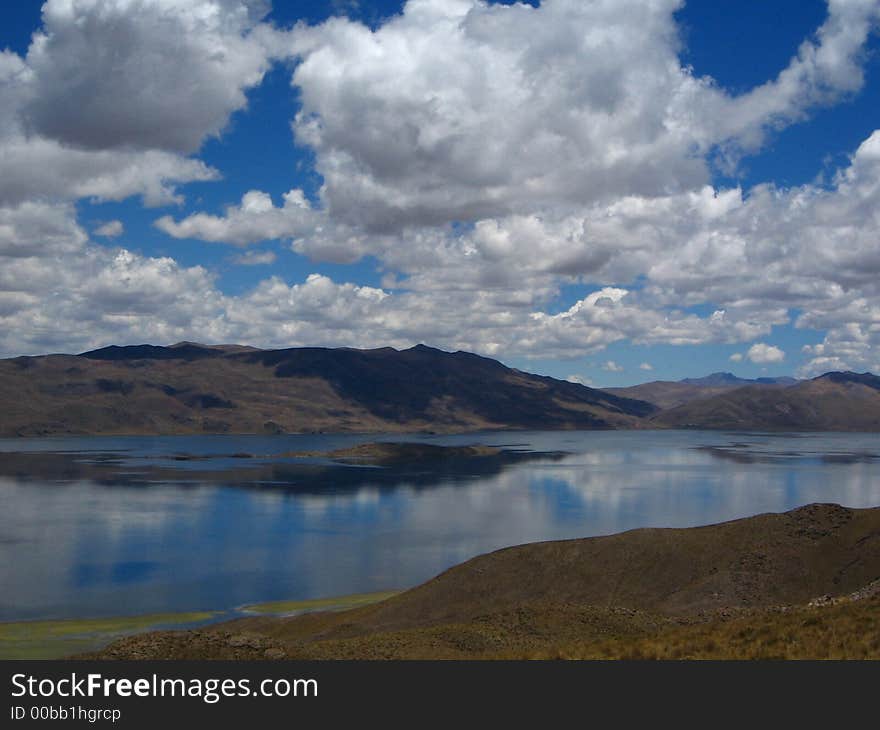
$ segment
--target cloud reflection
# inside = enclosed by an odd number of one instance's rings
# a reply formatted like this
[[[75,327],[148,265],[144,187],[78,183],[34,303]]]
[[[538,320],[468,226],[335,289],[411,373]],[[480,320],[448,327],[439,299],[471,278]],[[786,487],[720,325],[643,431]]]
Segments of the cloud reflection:
[[[875,454],[880,440],[876,435],[814,434],[807,439],[776,435],[736,435],[678,432],[630,432],[624,433],[488,434],[480,437],[481,443],[519,443],[537,451],[566,450],[570,455],[524,459],[459,473],[320,467],[321,479],[309,481],[289,471],[291,465],[256,465],[301,481],[291,484],[230,478],[224,466],[222,481],[208,479],[205,465],[157,478],[116,476],[104,461],[99,479],[12,475],[10,452],[0,454],[0,496],[4,506],[0,519],[0,619],[144,613],[159,611],[227,608],[254,601],[334,595],[410,586],[478,553],[517,543],[611,533],[643,526],[689,526],[716,522],[768,511],[783,511],[809,502],[837,502],[854,508],[880,505],[880,461],[865,455]],[[466,437],[437,437],[436,441],[461,444]],[[863,455],[854,459],[837,458],[846,453]],[[114,469],[130,469],[122,459]]]

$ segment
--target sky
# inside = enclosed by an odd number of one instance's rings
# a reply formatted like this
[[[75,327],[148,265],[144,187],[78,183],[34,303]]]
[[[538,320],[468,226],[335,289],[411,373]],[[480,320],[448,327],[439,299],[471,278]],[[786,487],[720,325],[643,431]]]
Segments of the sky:
[[[419,343],[495,357],[511,367],[608,387],[731,371],[743,377],[880,369],[880,0],[723,0],[547,0],[524,3],[453,0],[290,2],[255,0],[53,0],[3,4],[0,19],[0,356],[83,351],[111,344],[236,343],[265,347],[330,346],[407,348]]]

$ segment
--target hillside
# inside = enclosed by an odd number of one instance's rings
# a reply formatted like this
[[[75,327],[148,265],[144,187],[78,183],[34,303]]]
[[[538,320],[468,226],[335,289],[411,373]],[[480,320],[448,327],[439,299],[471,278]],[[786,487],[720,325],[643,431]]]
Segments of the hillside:
[[[0,360],[0,436],[63,434],[106,434],[261,433],[319,431],[459,431],[489,428],[584,429],[638,427],[642,418],[657,410],[654,406],[587,387],[511,369],[494,360],[463,352],[450,353],[420,345],[403,351],[386,348],[372,350],[305,348],[262,350],[231,345],[211,347],[188,342],[169,347],[146,345],[106,348],[77,355],[51,355]]]
[[[464,431],[486,429],[597,429],[670,428],[862,431],[880,431],[880,378],[869,373],[829,373],[809,381],[780,378],[741,379],[727,372],[675,382],[658,381],[630,387],[601,390],[509,368],[497,361],[465,352],[447,352],[420,345],[403,351],[387,348],[370,350],[314,348],[264,350],[236,345],[209,346],[186,342],[168,347],[151,345],[113,346],[77,355],[51,355],[0,360],[0,437],[63,434],[133,434]]]
[[[288,618],[249,618],[192,631],[156,633],[121,639],[97,656],[116,659],[191,658],[476,658],[550,656],[813,656],[880,656],[880,581],[880,508],[855,510],[833,505],[811,505],[781,514],[767,514],[706,527],[682,529],[642,529],[604,537],[521,545],[474,558],[411,590],[370,606],[334,613],[317,613]]]
[[[701,399],[725,393],[732,390],[750,386],[761,388],[775,388],[788,387],[799,382],[793,378],[784,377],[748,379],[740,378],[730,373],[719,372],[700,378],[688,378],[678,381],[654,381],[634,386],[604,389],[608,392],[623,397],[643,400],[653,404],[662,409],[672,408],[697,399]]]
[[[838,431],[880,431],[880,378],[869,373],[832,372],[788,387],[764,387],[754,386],[732,389],[707,397],[696,399],[658,413],[651,420],[661,427],[678,427],[741,430],[815,430]]]

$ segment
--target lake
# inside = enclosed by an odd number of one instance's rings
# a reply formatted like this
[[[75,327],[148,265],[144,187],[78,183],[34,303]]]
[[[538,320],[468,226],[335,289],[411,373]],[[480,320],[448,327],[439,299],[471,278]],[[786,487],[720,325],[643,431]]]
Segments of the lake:
[[[0,620],[117,616],[175,611],[230,610],[247,603],[337,596],[410,587],[476,554],[524,542],[606,534],[644,526],[693,526],[790,508],[812,502],[835,502],[852,507],[880,506],[880,437],[876,434],[771,434],[674,431],[613,432],[503,432],[445,436],[286,435],[272,436],[78,437],[0,440]],[[510,460],[472,460],[465,468],[344,466],[319,458],[302,460],[272,456],[292,451],[323,451],[375,440],[416,440],[445,445],[481,443],[514,450]]]

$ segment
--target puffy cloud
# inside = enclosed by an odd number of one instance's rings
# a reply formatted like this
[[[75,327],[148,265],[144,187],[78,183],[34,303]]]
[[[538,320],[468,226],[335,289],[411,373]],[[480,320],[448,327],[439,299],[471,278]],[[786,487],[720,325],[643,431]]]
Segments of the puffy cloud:
[[[26,130],[19,113],[32,74],[20,57],[6,51],[0,53],[0,95],[4,100],[0,113],[0,205],[13,205],[30,200],[94,198],[105,200],[118,200],[140,194],[149,205],[157,205],[180,200],[175,188],[180,183],[218,179],[218,173],[200,161],[187,158],[161,150],[136,151],[130,150],[86,150],[69,147],[56,140],[33,134]]]
[[[768,132],[801,119],[810,109],[859,90],[864,40],[877,22],[878,1],[832,0],[827,21],[774,80],[735,96],[681,64],[675,15],[680,0],[544,1],[539,7],[490,5],[474,0],[411,0],[400,14],[374,30],[345,18],[296,28],[289,36],[265,26],[263,3],[223,0],[51,0],[44,9],[44,25],[26,56],[0,52],[0,285],[5,351],[55,349],[65,343],[196,338],[271,344],[408,345],[420,341],[492,354],[567,357],[600,351],[612,342],[691,344],[755,342],[798,313],[797,326],[825,331],[824,340],[806,353],[815,368],[830,361],[869,366],[880,343],[880,257],[880,131],[869,137],[828,185],[721,190],[708,185],[712,160],[734,165],[740,155],[759,148]],[[300,58],[292,79],[303,105],[293,124],[299,142],[312,148],[324,184],[314,205],[295,187],[278,203],[256,188],[222,212],[158,218],[157,227],[172,237],[245,245],[278,238],[312,259],[345,263],[373,254],[384,269],[382,289],[312,277],[292,284],[274,276],[240,297],[223,295],[208,270],[92,245],[63,201],[143,196],[148,205],[176,202],[185,182],[217,179],[219,172],[186,155],[223,128],[272,61],[287,54]],[[593,292],[558,312],[553,299],[570,283]],[[270,263],[267,251],[236,257],[241,265]],[[85,318],[78,332],[69,313]]]
[[[122,249],[111,250],[84,244],[74,253],[57,256],[0,259],[0,290],[13,301],[0,309],[0,351],[8,355],[78,350],[114,342],[128,342],[134,337],[149,341],[172,342],[180,335],[203,331],[203,337],[212,339],[220,333],[216,319],[221,313],[222,296],[214,289],[212,276],[201,267],[183,268],[170,258],[147,258]]]
[[[220,216],[197,213],[178,221],[166,216],[156,224],[169,235],[244,245],[265,239],[291,239],[293,250],[319,260],[349,262],[370,253],[384,264],[388,288],[408,292],[413,302],[453,293],[489,319],[485,350],[504,348],[512,325],[526,313],[532,322],[518,348],[548,356],[594,351],[616,341],[685,343],[744,342],[765,336],[799,310],[798,326],[833,330],[828,346],[853,350],[851,332],[837,329],[855,322],[868,329],[876,322],[878,203],[880,132],[865,141],[829,186],[807,185],[787,191],[763,184],[748,191],[710,187],[706,160],[717,152],[729,159],[759,147],[768,131],[801,119],[810,109],[859,90],[863,47],[877,20],[880,3],[852,0],[831,1],[827,21],[774,80],[735,97],[680,64],[674,1],[595,3],[548,0],[539,7],[409,1],[402,13],[375,30],[344,18],[294,30],[291,50],[303,59],[293,75],[304,105],[293,126],[301,142],[311,146],[324,179],[320,207],[312,207],[296,189],[277,207],[266,194],[254,190]],[[591,282],[615,292],[636,279],[644,283],[623,302],[611,297],[609,309],[589,298],[554,316],[543,311],[565,282]],[[710,318],[687,314],[688,307],[712,303],[718,309]]]
[[[645,371],[653,371],[653,367],[650,363],[644,362],[639,365],[639,369]]]
[[[64,199],[92,198],[101,201],[118,201],[139,194],[147,206],[155,206],[181,202],[182,198],[177,191],[177,185],[188,182],[217,180],[218,172],[199,161],[155,151],[141,153],[119,152],[85,152],[64,147],[52,141],[20,138],[9,140],[0,159],[0,203],[11,204],[29,200],[49,198]]]
[[[120,236],[124,231],[124,224],[118,220],[111,220],[97,227],[94,231],[95,235],[108,238],[112,238]]]
[[[259,83],[268,67],[272,33],[257,25],[269,8],[264,1],[222,0],[49,0],[42,8],[42,27],[33,37],[25,60],[29,70],[29,91],[22,113],[34,133],[76,147],[90,149],[159,149],[187,153],[197,150],[205,136],[219,134],[232,112],[246,105],[245,89]]]
[[[0,256],[7,264],[11,258],[23,258],[35,256],[51,256],[78,251],[85,243],[87,236],[75,222],[73,208],[69,205],[52,205],[40,202],[27,202],[14,207],[0,207]]]
[[[274,263],[278,257],[274,251],[248,251],[232,258],[233,263],[243,266],[253,266],[268,265]]]
[[[0,96],[4,101],[0,114],[0,205],[12,205],[32,199],[79,199],[118,200],[139,194],[149,206],[180,202],[179,184],[218,179],[220,173],[186,154],[197,150],[206,137],[220,134],[232,113],[246,105],[245,91],[260,82],[274,55],[280,51],[281,33],[259,22],[269,6],[258,0],[51,0],[43,6],[43,27],[34,35],[25,58],[7,50],[0,52]]]
[[[776,79],[746,94],[731,96],[708,78],[698,78],[679,61],[680,41],[674,15],[682,0],[628,0],[586,3],[576,0],[545,0],[539,7],[491,5],[475,0],[409,0],[402,12],[376,30],[339,18],[294,30],[292,48],[302,59],[292,78],[301,93],[302,107],[294,123],[299,141],[315,149],[318,169],[324,179],[323,198],[335,217],[377,231],[490,217],[631,195],[661,196],[698,187],[709,179],[704,158],[720,145],[725,155],[758,148],[768,128],[777,129],[861,86],[861,50],[877,19],[877,2],[838,0],[830,3],[828,20]]]
[[[840,357],[834,356],[818,356],[812,358],[808,363],[798,369],[797,374],[798,378],[812,378],[833,371],[849,371],[853,369],[848,362]]]
[[[626,369],[625,368],[612,360],[608,360],[601,366],[604,371],[617,373],[622,372]]]
[[[177,222],[170,216],[165,216],[157,220],[155,224],[162,231],[175,238],[193,238],[213,242],[222,242],[243,246],[264,240],[295,237],[312,232],[320,223],[320,219],[300,189],[294,189],[285,194],[282,207],[276,209],[270,196],[265,192],[254,190],[245,193],[239,206],[228,206],[225,217],[197,213]]]
[[[582,375],[576,374],[572,374],[565,378],[566,381],[590,387],[593,386],[593,381],[588,377]]]
[[[368,252],[377,250],[375,237],[369,237],[350,226],[333,221],[323,211],[314,209],[301,189],[293,189],[284,194],[282,205],[276,208],[269,194],[258,190],[251,190],[244,194],[239,205],[228,205],[223,216],[196,213],[177,221],[170,215],[155,220],[155,226],[167,234],[178,239],[193,238],[205,241],[226,243],[242,247],[266,240],[290,239],[293,250],[316,259],[338,263],[352,263]]]
[[[744,357],[745,356],[741,353],[735,353],[731,355],[729,359],[730,361],[738,363],[743,361]]]
[[[424,340],[449,349],[468,349],[490,354],[564,357],[598,351],[611,342],[629,338],[647,341],[725,339],[735,331],[725,319],[647,310],[627,289],[607,287],[595,291],[564,312],[553,315],[541,310],[531,298],[518,300],[507,290],[464,289],[453,298],[445,288],[390,292],[381,288],[336,282],[318,273],[291,285],[276,275],[262,281],[254,289],[234,297],[220,292],[213,275],[202,266],[184,267],[168,257],[146,257],[121,248],[107,248],[93,244],[75,220],[75,209],[69,204],[23,204],[16,208],[0,208],[0,238],[6,245],[0,253],[0,354],[82,350],[112,342],[146,341],[169,342],[185,339],[243,342],[267,346],[320,345],[373,347],[378,343],[405,348]]]
[[[756,343],[750,347],[745,356],[754,363],[759,364],[781,363],[785,357],[785,353],[779,348],[775,346],[762,343]]]
[[[832,370],[846,371],[851,370],[862,371],[869,370],[880,375],[880,359],[877,354],[880,350],[880,312],[875,305],[872,321],[863,323],[848,321],[844,321],[830,328],[820,344],[804,346],[803,351],[810,359],[798,371],[799,377],[808,377],[822,374]]]

